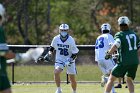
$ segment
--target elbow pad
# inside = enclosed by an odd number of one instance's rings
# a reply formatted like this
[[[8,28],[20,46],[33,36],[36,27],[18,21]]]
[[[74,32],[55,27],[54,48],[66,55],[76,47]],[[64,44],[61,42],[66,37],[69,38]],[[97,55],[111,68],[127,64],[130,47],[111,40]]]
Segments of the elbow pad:
[[[72,54],[70,58],[72,58],[74,61],[77,57],[77,54]]]
[[[115,45],[118,49],[121,45],[121,40],[120,39],[116,39],[113,45]]]

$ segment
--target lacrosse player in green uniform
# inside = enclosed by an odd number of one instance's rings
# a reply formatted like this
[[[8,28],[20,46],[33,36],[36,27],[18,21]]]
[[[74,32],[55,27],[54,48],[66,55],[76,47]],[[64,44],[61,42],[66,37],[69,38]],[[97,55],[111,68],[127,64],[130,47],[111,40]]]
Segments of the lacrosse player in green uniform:
[[[120,28],[120,32],[116,33],[114,37],[115,41],[115,42],[111,48],[111,49],[107,51],[105,58],[108,59],[110,58],[112,53],[116,50],[118,49],[119,55],[118,63],[117,64],[113,69],[106,86],[105,91],[104,93],[110,93],[113,83],[114,82],[116,78],[123,77],[125,76],[123,75],[126,75],[126,79],[129,91],[129,93],[134,93],[134,87],[133,80],[135,79],[137,68],[139,63],[138,56],[138,50],[140,46],[140,41],[138,37],[134,31],[129,29],[130,20],[125,16],[123,16],[118,19],[118,24]]]
[[[3,5],[1,3],[0,6],[0,93],[12,93],[11,88],[11,87],[7,74],[6,70],[7,64],[7,59],[9,59],[9,63],[12,62],[24,62],[24,63],[28,62],[32,60],[32,61],[34,60],[35,62],[40,55],[41,55],[44,50],[44,48],[39,48],[41,47],[37,48],[33,49],[33,48],[30,49],[24,53],[14,53],[11,51],[9,51],[9,48],[7,43],[6,42],[5,33],[3,28],[2,25],[5,20],[5,9]]]
[[[0,93],[13,93],[11,92],[10,83],[7,75],[6,68],[6,59],[9,58],[14,58],[15,56],[16,55],[12,52],[8,51],[9,49],[6,42],[5,37],[4,31],[2,25],[2,24],[5,20],[5,9],[1,3],[0,6]]]

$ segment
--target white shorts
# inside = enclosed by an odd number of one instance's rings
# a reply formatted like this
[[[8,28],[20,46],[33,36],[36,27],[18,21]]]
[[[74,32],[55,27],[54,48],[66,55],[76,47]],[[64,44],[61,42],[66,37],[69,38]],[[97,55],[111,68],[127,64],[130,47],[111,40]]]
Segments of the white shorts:
[[[98,65],[104,75],[109,74],[110,74],[111,71],[115,65],[114,61],[111,59],[107,59],[109,60],[100,60],[98,61]]]
[[[71,66],[63,66],[65,65],[60,63],[55,63],[55,69],[61,68],[63,71],[64,67],[66,67],[66,70],[67,74],[75,74],[73,75],[77,74],[76,66],[75,63],[72,63]]]

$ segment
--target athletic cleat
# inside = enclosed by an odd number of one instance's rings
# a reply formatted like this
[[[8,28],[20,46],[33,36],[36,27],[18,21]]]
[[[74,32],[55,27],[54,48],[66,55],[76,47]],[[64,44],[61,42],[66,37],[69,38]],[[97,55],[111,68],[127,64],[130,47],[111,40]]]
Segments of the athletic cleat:
[[[126,84],[126,81],[123,81],[122,84]]]
[[[118,85],[113,88],[122,88],[122,86],[123,85],[119,84]]]
[[[105,82],[102,82],[101,80],[101,87],[104,87],[105,86]]]
[[[125,87],[126,88],[128,88],[127,84]]]
[[[58,88],[55,93],[62,93],[62,90],[58,90]]]

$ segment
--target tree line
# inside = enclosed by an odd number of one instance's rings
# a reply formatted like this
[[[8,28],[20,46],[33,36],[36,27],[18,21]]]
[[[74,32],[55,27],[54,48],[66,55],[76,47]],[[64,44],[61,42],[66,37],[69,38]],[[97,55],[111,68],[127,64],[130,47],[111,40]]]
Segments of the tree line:
[[[100,26],[102,23],[107,22],[111,24],[112,28],[112,34],[116,33],[118,31],[117,20],[119,16],[123,16],[124,15],[128,16],[130,18],[132,22],[132,28],[134,28],[139,34],[140,26],[140,14],[139,8],[140,10],[140,4],[139,0],[2,0],[0,3],[1,3],[6,7],[7,17],[7,22],[5,22],[4,26],[7,37],[7,42],[10,44],[50,44],[54,36],[58,34],[58,28],[61,23],[67,23],[70,27],[70,32],[69,32],[75,39],[77,44],[94,44],[95,42],[96,37],[100,34]]]

